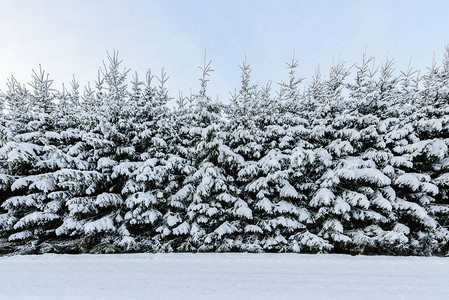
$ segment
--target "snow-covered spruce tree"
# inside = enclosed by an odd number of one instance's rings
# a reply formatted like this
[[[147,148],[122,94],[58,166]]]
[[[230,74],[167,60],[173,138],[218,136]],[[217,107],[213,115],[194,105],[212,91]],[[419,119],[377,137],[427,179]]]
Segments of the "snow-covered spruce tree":
[[[399,89],[397,83],[403,78],[393,77],[393,65],[391,60],[387,60],[385,64],[380,68],[379,77],[376,81],[374,77],[377,71],[367,71],[366,62],[370,60],[364,60],[358,71],[358,78],[355,85],[350,86],[352,97],[356,100],[355,105],[359,113],[363,112],[363,116],[359,116],[355,126],[361,134],[358,145],[355,150],[365,162],[370,164],[378,173],[379,179],[383,178],[384,185],[376,188],[367,189],[371,195],[364,193],[369,201],[369,208],[372,212],[367,219],[366,225],[362,232],[355,237],[368,253],[408,253],[409,244],[408,229],[403,220],[398,219],[399,204],[401,200],[396,194],[395,179],[397,175],[395,167],[402,158],[396,158],[395,140],[407,144],[403,138],[407,136],[408,118],[411,112],[407,93]]]
[[[325,98],[323,96],[330,91],[329,86],[334,90],[335,98],[327,97],[331,100],[340,97],[341,83],[347,74],[340,64],[331,75],[332,85],[327,85],[317,76],[313,79],[312,88],[301,94],[298,85],[302,80],[296,78],[295,73],[298,63],[293,59],[291,63],[287,64],[289,71],[289,84],[281,84],[281,90],[279,94],[280,118],[274,118],[278,123],[271,128],[282,128],[285,133],[281,134],[277,142],[271,140],[270,144],[276,143],[281,151],[287,155],[288,163],[287,174],[293,190],[286,184],[281,191],[282,203],[287,203],[290,208],[290,216],[302,225],[295,229],[290,228],[287,251],[304,252],[326,252],[332,250],[332,245],[326,239],[319,235],[320,231],[320,220],[315,207],[310,205],[310,201],[319,189],[318,181],[332,164],[332,159],[327,150],[322,147],[329,136],[326,132],[326,125],[329,121],[323,118],[318,108],[320,104],[324,104]]]
[[[98,94],[94,102],[94,94],[88,85],[82,96],[79,91],[79,85],[74,78],[71,82],[71,90],[67,91],[64,87],[62,92],[58,94],[58,104],[54,113],[54,118],[58,120],[59,128],[55,137],[59,142],[59,148],[71,162],[57,172],[58,189],[50,196],[60,198],[62,205],[61,211],[63,222],[56,230],[57,240],[53,243],[54,251],[69,252],[89,252],[94,245],[89,235],[85,235],[85,226],[91,215],[99,213],[96,203],[101,200],[96,198],[104,191],[108,179],[102,172],[97,170],[97,163],[93,158],[93,149],[97,143],[91,131],[100,104]]]
[[[146,75],[146,81],[141,83],[136,72],[131,82],[132,88],[127,105],[124,109],[124,116],[127,120],[130,129],[126,132],[128,143],[135,149],[135,155],[119,162],[115,161],[111,161],[109,168],[113,169],[112,177],[122,182],[122,187],[120,192],[125,199],[123,207],[123,211],[125,222],[121,230],[124,234],[122,239],[118,243],[126,250],[135,250],[139,248],[135,239],[140,235],[147,238],[152,236],[146,233],[151,231],[151,223],[155,221],[160,213],[152,209],[153,205],[157,203],[156,198],[150,192],[146,193],[145,179],[150,180],[150,179],[138,175],[144,170],[148,172],[149,164],[151,158],[147,151],[152,138],[150,129],[147,129],[149,121],[155,123],[153,107],[155,103],[156,90],[150,85],[153,78],[150,69]],[[151,166],[154,167],[155,163],[154,161]]]
[[[200,166],[202,162],[202,158],[199,154],[198,146],[201,142],[203,130],[217,121],[218,117],[217,113],[220,109],[219,103],[213,103],[207,95],[207,86],[212,70],[211,65],[211,61],[207,61],[204,55],[204,65],[201,67],[202,75],[200,79],[201,87],[198,94],[185,97],[181,93],[175,110],[173,114],[174,118],[174,129],[173,150],[172,154],[173,160],[173,171],[176,171],[174,180],[172,180],[173,192],[167,199],[168,215],[164,218],[165,227],[173,241],[170,250],[187,251],[197,251],[203,244],[206,232],[201,226],[201,218],[198,223],[195,217],[199,214],[198,210],[199,206],[195,207],[195,203],[201,202],[201,198],[197,197],[201,177]]]
[[[449,53],[449,47],[446,47],[443,63],[438,72],[438,77],[437,92],[427,92],[424,89],[424,94],[429,96],[429,98],[425,97],[427,104],[423,108],[421,114],[426,115],[416,119],[414,124],[420,139],[433,140],[433,143],[427,143],[426,148],[426,154],[430,163],[431,167],[427,164],[429,175],[433,178],[432,182],[438,186],[439,192],[435,198],[435,203],[431,204],[431,212],[435,217],[439,224],[445,228],[443,243],[447,243],[441,250],[449,252],[447,240],[448,240],[447,231],[449,227],[449,155],[447,148],[449,145]],[[427,80],[427,89],[431,88],[433,80]],[[433,147],[439,139],[441,141],[437,147]],[[421,168],[425,166],[425,160],[419,167]]]
[[[334,252],[369,252],[379,247],[378,239],[387,234],[381,229],[386,227],[393,216],[391,203],[393,199],[387,197],[391,182],[384,172],[392,155],[385,151],[385,145],[382,139],[382,134],[378,129],[379,119],[376,115],[385,105],[380,104],[388,100],[375,96],[376,84],[374,77],[375,72],[369,70],[368,65],[371,60],[364,57],[363,63],[357,70],[355,84],[349,86],[349,97],[344,98],[342,92],[344,85],[343,79],[348,75],[342,64],[338,64],[331,69],[331,73],[328,80],[322,81],[323,88],[313,88],[320,91],[320,95],[324,98],[324,110],[317,113],[324,118],[321,121],[317,119],[311,133],[312,142],[321,144],[332,157],[332,165],[317,182],[319,186],[317,193],[312,197],[310,205],[315,208],[316,220],[320,224],[318,235],[330,241]],[[325,117],[330,115],[334,117],[330,120]]]
[[[266,155],[268,149],[265,143],[265,129],[273,123],[273,117],[278,108],[275,101],[271,95],[271,84],[269,83],[259,91],[258,85],[252,85],[250,77],[252,70],[245,60],[241,66],[241,86],[239,92],[234,92],[228,112],[230,119],[228,126],[229,137],[227,144],[232,152],[242,157],[240,165],[233,176],[241,190],[241,199],[245,201],[251,214],[251,217],[243,229],[241,236],[243,237],[242,246],[242,250],[254,252],[259,252],[263,251],[265,234],[261,224],[263,215],[265,215],[265,211],[257,207],[258,200],[255,193],[251,188],[253,183],[257,181],[261,175],[261,170],[259,160]]]
[[[398,216],[407,227],[409,241],[409,253],[416,254],[444,253],[447,249],[448,233],[447,228],[443,228],[448,211],[447,190],[444,181],[447,171],[443,165],[448,157],[448,123],[447,118],[448,106],[447,79],[449,59],[447,48],[443,64],[440,68],[433,64],[424,78],[424,89],[421,95],[416,96],[414,111],[406,120],[407,124],[402,130],[403,136],[402,142],[397,144],[393,151],[400,155],[396,160],[396,171],[395,188],[398,198],[397,204]]]
[[[392,122],[388,117],[391,112],[390,109],[397,92],[396,85],[397,78],[392,77],[393,67],[392,61],[388,59],[380,71],[379,80],[375,77],[378,72],[374,65],[374,58],[368,58],[364,55],[361,65],[356,66],[357,73],[355,83],[349,85],[351,106],[353,110],[342,115],[335,124],[337,128],[336,137],[346,140],[342,143],[348,143],[348,157],[340,160],[338,174],[344,192],[343,199],[352,206],[349,215],[349,229],[348,233],[352,240],[348,245],[355,252],[380,252],[384,251],[383,243],[388,243],[386,248],[393,247],[392,243],[398,243],[398,249],[402,246],[402,233],[395,230],[394,222],[395,218],[392,212],[392,201],[394,201],[394,194],[390,186],[392,180],[387,176],[391,175],[389,163],[392,155],[386,147],[384,140],[385,127]],[[338,148],[335,143],[332,149],[334,153],[338,152]]]
[[[32,240],[36,242],[41,238],[54,233],[55,223],[60,218],[53,212],[53,207],[46,198],[47,187],[52,184],[40,175],[52,170],[52,166],[48,165],[46,146],[49,142],[46,134],[47,130],[51,130],[53,126],[50,115],[54,94],[50,88],[51,82],[45,72],[40,69],[40,73],[34,73],[31,91],[20,85],[12,78],[8,84],[9,89],[6,94],[6,101],[11,111],[6,117],[6,124],[11,130],[12,137],[4,144],[0,151],[3,163],[3,168],[9,174],[15,176],[13,183],[9,179],[11,193],[2,203],[2,208],[5,212],[1,217],[2,235],[10,241],[20,241],[16,244],[22,244],[21,240]]]
[[[107,58],[99,72],[99,77],[96,84],[96,95],[97,99],[87,96],[85,106],[98,105],[92,115],[87,117],[83,137],[84,147],[91,170],[101,175],[103,179],[101,190],[80,199],[76,198],[68,203],[69,213],[75,216],[74,220],[80,225],[81,230],[76,232],[82,237],[80,246],[92,252],[113,252],[120,251],[119,242],[129,234],[123,225],[124,215],[122,209],[124,205],[124,200],[121,194],[125,179],[121,177],[113,177],[114,167],[123,162],[135,159],[135,149],[130,142],[130,125],[128,99],[129,95],[126,82],[128,69],[120,70],[122,61],[118,58],[118,52],[114,51],[112,55],[108,53]],[[78,214],[77,207],[79,205],[90,207],[88,211]]]
[[[242,67],[242,85],[239,96],[234,97],[232,114],[234,118],[231,122],[231,146],[246,159],[244,165],[238,173],[238,179],[243,185],[243,196],[252,211],[252,222],[245,227],[245,233],[246,249],[254,251],[286,251],[291,248],[288,241],[289,236],[296,231],[305,227],[302,223],[309,215],[294,205],[300,195],[289,182],[289,155],[293,138],[292,136],[287,136],[289,126],[296,125],[297,121],[289,111],[288,105],[294,106],[298,94],[296,88],[298,82],[294,77],[294,71],[290,72],[290,84],[282,86],[281,94],[285,96],[291,102],[285,103],[276,102],[270,95],[269,85],[260,92],[256,86],[250,86],[250,69],[245,61]],[[247,138],[253,138],[249,143],[244,143]],[[283,116],[281,120],[275,117],[279,114]],[[296,61],[291,65],[296,68]]]
[[[364,230],[351,230],[355,235],[352,242],[356,249],[362,247],[366,252],[381,253],[418,253],[412,248],[419,248],[424,245],[416,247],[419,243],[413,235],[415,230],[409,231],[410,219],[417,219],[421,225],[426,227],[424,235],[428,236],[433,234],[435,227],[431,226],[433,221],[424,210],[420,211],[414,209],[414,205],[404,200],[401,192],[401,180],[414,174],[406,175],[404,171],[397,168],[401,161],[408,160],[403,155],[402,147],[391,147],[396,138],[404,146],[414,142],[416,138],[410,126],[408,117],[410,113],[407,105],[402,107],[395,104],[395,100],[401,96],[397,88],[397,79],[392,77],[392,63],[388,61],[380,70],[380,78],[375,82],[373,73],[366,74],[363,63],[356,77],[367,77],[368,80],[356,79],[356,85],[351,87],[351,96],[359,100],[355,104],[359,115],[356,114],[357,120],[355,129],[360,133],[360,138],[353,148],[353,153],[362,159],[368,168],[373,168],[370,175],[375,175],[373,171],[378,172],[377,179],[384,178],[384,184],[375,188],[372,184],[364,188],[364,194],[369,201],[365,206],[362,214],[350,212],[352,218],[349,223],[351,226],[363,220]],[[417,198],[429,200],[435,191],[429,184],[429,178],[420,177],[424,186],[428,186],[429,190],[422,190]],[[346,174],[342,173],[343,179],[347,180],[351,173]],[[404,214],[408,216],[405,218],[397,218]],[[396,119],[398,115],[402,119]],[[396,158],[398,154],[402,157]],[[426,247],[422,247],[420,251]]]
[[[43,70],[34,73],[30,91],[19,85],[13,78],[9,83],[9,89],[6,95],[9,108],[7,116],[7,122],[12,130],[14,136],[0,149],[8,173],[15,176],[15,181],[10,185],[11,195],[2,204],[2,208],[7,211],[2,217],[2,228],[6,233],[6,237],[25,252],[34,251],[48,251],[46,242],[55,238],[55,231],[62,221],[61,214],[65,199],[67,179],[65,175],[68,169],[77,168],[86,168],[85,164],[77,158],[67,154],[65,147],[72,138],[70,132],[65,134],[61,131],[64,121],[58,111],[57,102],[63,102],[58,93],[51,89],[51,81]],[[74,177],[68,180],[73,183]],[[81,181],[82,177],[75,179]]]
[[[133,82],[133,94],[131,99],[135,102],[133,119],[136,126],[134,130],[136,135],[132,138],[132,143],[136,145],[139,157],[137,162],[125,162],[114,168],[114,174],[125,175],[128,179],[122,191],[127,197],[125,202],[126,208],[125,221],[130,237],[126,239],[133,242],[136,246],[149,251],[171,251],[177,246],[172,244],[176,234],[181,228],[184,235],[186,224],[177,229],[180,220],[186,216],[185,211],[179,212],[181,202],[173,201],[169,197],[178,191],[181,178],[184,176],[184,161],[176,154],[174,142],[176,135],[173,123],[173,115],[167,105],[169,98],[165,85],[168,78],[163,69],[161,75],[157,78],[160,85],[156,88],[151,87],[152,74],[148,71],[144,90],[140,92],[137,86],[137,77]]]
[[[10,175],[7,161],[4,156],[0,155],[0,204],[4,203],[4,201],[12,195],[11,190],[11,184],[15,181],[15,177]],[[5,104],[7,99],[6,94],[1,93],[0,96],[0,148],[11,138],[11,132],[8,128],[6,124]],[[8,216],[5,212],[7,211],[0,207],[0,242],[5,246],[5,231],[7,231],[10,226],[8,223]],[[0,254],[7,253],[11,251],[8,247],[2,246],[0,249]]]
[[[190,227],[186,241],[181,245],[181,249],[186,250],[211,251],[222,251],[241,250],[241,240],[239,236],[243,229],[246,219],[251,219],[251,212],[244,201],[239,198],[239,189],[235,186],[234,177],[242,161],[241,157],[230,150],[226,144],[227,136],[225,119],[220,118],[221,105],[212,101],[208,95],[206,90],[208,79],[212,70],[209,62],[205,59],[204,64],[201,68],[202,72],[200,93],[193,96],[192,106],[185,110],[186,114],[179,120],[183,121],[180,133],[186,138],[191,140],[190,145],[181,142],[181,148],[192,151],[185,156],[195,171],[185,178],[182,189],[172,197],[168,198],[170,202],[174,200],[183,202],[188,199],[186,210],[189,221]],[[182,157],[185,150],[180,152]]]
[[[317,74],[313,84],[313,88],[308,90],[305,99],[314,98],[320,105],[313,114],[309,137],[309,142],[313,144],[315,149],[322,149],[318,153],[321,161],[326,167],[321,174],[316,174],[314,191],[309,197],[308,207],[311,212],[314,223],[309,230],[322,239],[318,244],[321,248],[314,247],[319,251],[328,251],[332,249],[335,251],[342,251],[338,249],[350,240],[346,233],[344,226],[345,215],[350,211],[350,206],[344,201],[342,197],[336,197],[335,194],[339,194],[341,189],[339,177],[335,174],[335,169],[339,166],[338,162],[343,158],[352,152],[352,147],[349,141],[336,138],[336,131],[341,128],[335,128],[334,124],[348,107],[348,101],[342,97],[343,81],[348,74],[343,63],[339,63],[332,67],[328,79],[323,79]]]
[[[79,163],[75,166],[61,170],[61,180],[66,191],[59,191],[59,196],[64,197],[63,216],[63,223],[57,228],[56,233],[60,239],[69,241],[64,245],[65,251],[82,252],[111,252],[118,251],[117,242],[124,233],[120,230],[123,217],[120,210],[123,203],[120,193],[121,181],[111,179],[112,168],[122,156],[126,156],[130,152],[125,134],[128,122],[125,118],[122,108],[126,107],[125,103],[127,94],[125,81],[127,71],[122,73],[118,70],[120,63],[116,51],[112,56],[108,55],[109,65],[100,71],[95,92],[88,86],[85,91],[83,97],[80,97],[77,83],[72,81],[72,91],[68,94],[62,93],[58,107],[62,125],[68,128],[61,131],[61,136],[65,141],[65,150],[68,155],[77,159]]]

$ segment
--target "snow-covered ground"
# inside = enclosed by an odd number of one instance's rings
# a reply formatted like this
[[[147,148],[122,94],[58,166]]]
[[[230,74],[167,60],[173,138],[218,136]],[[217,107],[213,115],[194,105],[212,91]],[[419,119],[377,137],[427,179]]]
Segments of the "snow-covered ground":
[[[449,258],[362,256],[278,254],[125,254],[121,255],[52,255],[0,257],[0,299],[199,299],[384,299],[449,299]]]

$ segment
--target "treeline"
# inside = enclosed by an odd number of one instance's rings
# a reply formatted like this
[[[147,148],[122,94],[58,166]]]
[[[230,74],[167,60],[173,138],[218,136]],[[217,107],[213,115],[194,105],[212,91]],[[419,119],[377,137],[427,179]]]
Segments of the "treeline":
[[[0,99],[0,253],[76,253],[221,251],[332,253],[410,255],[447,255],[449,239],[449,48],[440,65],[432,65],[425,74],[410,70],[396,73],[391,60],[377,67],[372,58],[364,57],[361,64],[354,66],[352,80],[344,63],[334,64],[326,76],[316,73],[307,87],[300,89],[301,78],[297,76],[298,61],[288,62],[289,80],[275,87],[269,84],[262,87],[250,83],[251,68],[244,62],[241,67],[241,87],[233,93],[228,104],[211,100],[206,89],[212,70],[206,59],[202,70],[199,93],[177,99],[175,109],[166,104],[171,101],[166,86],[167,74],[153,75],[150,70],[142,80],[123,68],[116,52],[109,56],[94,85],[82,88],[74,79],[68,89],[54,90],[46,73],[41,70],[34,73],[32,82],[24,86],[11,77]]]

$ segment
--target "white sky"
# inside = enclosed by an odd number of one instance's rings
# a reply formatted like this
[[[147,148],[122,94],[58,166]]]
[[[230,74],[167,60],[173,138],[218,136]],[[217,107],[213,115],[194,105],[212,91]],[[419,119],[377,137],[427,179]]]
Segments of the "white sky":
[[[179,89],[187,94],[190,88],[198,90],[199,69],[205,50],[212,61],[214,71],[209,90],[211,96],[227,100],[230,91],[239,87],[240,73],[239,65],[246,55],[247,61],[253,68],[253,82],[263,84],[267,81],[279,82],[287,77],[285,62],[290,60],[294,50],[300,62],[300,76],[308,78],[312,76],[318,64],[325,74],[328,70],[334,57],[346,60],[349,65],[360,61],[364,51],[382,61],[388,56],[395,58],[397,69],[406,69],[411,57],[413,66],[422,70],[429,65],[435,52],[437,61],[441,60],[445,47],[449,42],[449,1],[272,1],[111,1],[49,1],[0,0],[0,89],[4,90],[6,79],[13,75],[22,82],[29,81],[32,68],[37,69],[39,62],[55,81],[55,87],[60,88],[62,82],[69,82],[73,73],[82,85],[95,80],[97,71],[108,50],[118,49],[125,66],[137,71],[142,77],[149,66],[158,74],[163,66],[170,76],[169,85],[171,96],[177,97]]]

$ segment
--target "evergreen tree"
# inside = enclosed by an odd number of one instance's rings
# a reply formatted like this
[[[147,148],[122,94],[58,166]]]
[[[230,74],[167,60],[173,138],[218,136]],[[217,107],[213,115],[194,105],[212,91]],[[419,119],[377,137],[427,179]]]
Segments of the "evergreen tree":
[[[445,255],[449,249],[449,202],[449,47],[440,66],[434,62],[424,77],[410,67],[404,72],[396,73],[391,58],[377,69],[373,59],[364,55],[361,64],[355,66],[355,78],[351,80],[344,62],[337,61],[326,78],[317,72],[304,90],[297,74],[298,62],[294,57],[288,64],[288,81],[280,84],[280,91],[273,96],[271,82],[259,87],[251,81],[252,70],[245,60],[241,66],[241,87],[232,93],[229,104],[213,101],[208,93],[208,85],[213,68],[206,58],[201,66],[200,91],[185,98],[181,92],[175,109],[171,109],[166,72],[156,77],[149,70],[142,81],[136,73],[128,84],[128,69],[124,69],[116,51],[107,55],[94,86],[89,84],[82,91],[75,79],[58,91],[53,89],[52,81],[41,68],[34,73],[30,85],[21,85],[13,77],[7,81],[7,91],[0,94],[0,253],[101,253],[137,251],[166,252],[178,251],[323,252],[361,254],[426,255]]]

